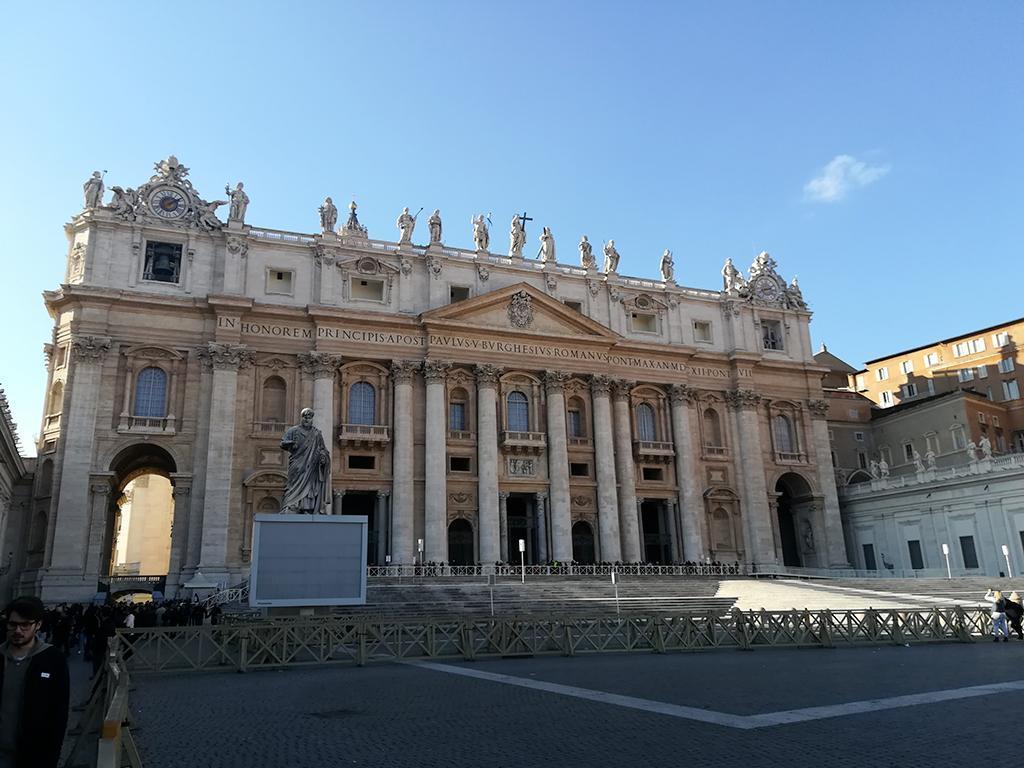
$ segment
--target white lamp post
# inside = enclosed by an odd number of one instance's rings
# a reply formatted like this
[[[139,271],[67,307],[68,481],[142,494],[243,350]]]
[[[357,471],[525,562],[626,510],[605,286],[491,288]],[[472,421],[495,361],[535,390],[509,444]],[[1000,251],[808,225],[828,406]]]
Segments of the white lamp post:
[[[949,556],[949,548],[948,544],[942,543],[942,551],[945,558],[947,569],[947,578],[951,580],[951,570]]]
[[[617,574],[614,569],[611,574],[611,579],[614,589],[616,605],[616,613],[618,617],[620,615],[619,596],[617,582]]]
[[[424,540],[420,537],[417,542],[417,546],[419,557],[421,567],[424,561],[423,559],[424,545]]]
[[[1013,575],[1010,563],[1009,556],[1009,551],[1008,546],[1004,544],[1001,548],[1007,567],[1007,574],[1009,578],[1013,578]]]
[[[525,559],[526,543],[524,539],[519,539],[518,544],[521,560],[521,579],[522,583],[525,583]]]

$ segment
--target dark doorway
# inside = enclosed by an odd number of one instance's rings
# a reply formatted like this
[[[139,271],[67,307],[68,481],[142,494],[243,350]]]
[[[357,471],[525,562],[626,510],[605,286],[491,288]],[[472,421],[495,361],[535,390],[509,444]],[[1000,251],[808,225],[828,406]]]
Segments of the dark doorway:
[[[579,521],[572,526],[572,541],[573,559],[576,563],[589,565],[596,563],[595,544],[593,530],[590,524],[583,521]]]
[[[810,486],[804,478],[794,473],[786,473],[776,482],[775,491],[779,494],[777,516],[782,558],[784,566],[799,567],[805,565],[801,552],[797,523],[795,515],[797,505],[810,501],[812,497]],[[810,534],[812,543],[808,545],[809,557],[814,558],[813,534]],[[811,524],[805,521],[805,525]]]
[[[519,540],[524,540],[526,545],[525,558],[526,565],[539,564],[538,558],[539,554],[537,537],[538,531],[535,500],[532,494],[510,494],[506,505],[507,521],[508,560],[512,564],[520,563]]]
[[[474,536],[471,524],[464,519],[460,518],[452,521],[448,528],[448,550],[449,564],[455,566],[473,565],[475,561],[474,552]]]
[[[367,566],[384,565],[379,561],[378,550],[379,552],[378,542],[380,534],[376,511],[377,507],[377,491],[347,491],[342,498],[340,514],[365,516],[368,521],[367,552]]]
[[[643,557],[645,562],[656,564],[672,564],[672,539],[669,531],[667,505],[663,500],[651,500],[641,503],[641,522],[643,534]]]

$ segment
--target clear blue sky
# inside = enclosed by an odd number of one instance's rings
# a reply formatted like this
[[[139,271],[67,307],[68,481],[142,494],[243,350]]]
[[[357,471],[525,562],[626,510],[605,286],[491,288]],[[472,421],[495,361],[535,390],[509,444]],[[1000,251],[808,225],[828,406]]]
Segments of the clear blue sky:
[[[342,203],[355,196],[372,237],[395,238],[394,220],[402,206],[440,208],[450,244],[470,247],[472,213],[494,212],[493,240],[504,248],[511,214],[524,209],[535,218],[528,236],[535,245],[540,226],[552,227],[562,260],[572,259],[581,233],[596,243],[615,237],[625,273],[653,277],[663,248],[673,249],[680,283],[717,289],[726,256],[745,268],[761,248],[774,255],[786,279],[796,273],[815,314],[811,333],[852,364],[909,346],[1022,315],[1021,286],[1024,154],[1024,6],[1015,2],[801,2],[232,3],[18,3],[7,6],[1,38],[0,211],[7,282],[2,311],[5,357],[0,373],[27,449],[38,432],[45,381],[42,350],[52,327],[39,295],[62,279],[66,247],[62,226],[82,205],[81,185],[93,169],[107,170],[107,185],[137,186],[171,152],[192,168],[192,181],[206,198],[220,197],[225,182],[246,182],[250,224],[312,232],[325,194]]]

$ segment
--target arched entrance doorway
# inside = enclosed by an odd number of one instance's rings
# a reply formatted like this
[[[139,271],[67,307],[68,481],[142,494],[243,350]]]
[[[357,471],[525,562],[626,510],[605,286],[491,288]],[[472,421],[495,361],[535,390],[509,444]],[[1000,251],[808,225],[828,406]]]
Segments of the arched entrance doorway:
[[[573,560],[577,563],[589,565],[596,563],[595,542],[593,528],[588,522],[578,521],[572,527],[572,542]]]
[[[132,592],[163,592],[168,574],[171,554],[171,538],[174,504],[171,477],[177,470],[173,457],[161,447],[151,444],[137,444],[124,449],[111,463],[115,489],[108,512],[103,548],[100,554],[100,581],[112,594]]]
[[[448,527],[448,548],[449,564],[453,566],[465,566],[474,564],[474,549],[473,530],[471,524],[465,519],[459,518],[452,521]]]
[[[795,473],[785,473],[776,481],[778,538],[783,564],[791,567],[811,566],[816,565],[813,538],[813,524],[810,515],[813,511],[812,500],[812,491],[807,481],[801,476]]]

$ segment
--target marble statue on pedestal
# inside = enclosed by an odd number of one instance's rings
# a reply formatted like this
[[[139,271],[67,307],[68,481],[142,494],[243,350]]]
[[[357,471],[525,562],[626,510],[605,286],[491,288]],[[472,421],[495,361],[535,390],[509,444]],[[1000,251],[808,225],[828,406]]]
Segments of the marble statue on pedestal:
[[[925,457],[926,465],[929,470],[936,470],[936,455],[933,450],[929,449],[926,453]]]
[[[880,477],[879,462],[873,459],[869,463],[870,470],[870,474],[873,479],[879,479]]]
[[[596,259],[593,254],[592,246],[589,242],[587,236],[583,235],[579,244],[580,259],[580,263],[583,268],[590,270],[597,267]]]
[[[325,445],[322,434],[313,424],[314,413],[312,409],[306,408],[301,411],[301,423],[286,430],[281,442],[281,448],[289,453],[286,487],[280,512],[294,514],[322,514],[326,503],[327,481],[330,465],[330,454]]]
[[[603,247],[604,259],[604,272],[609,274],[617,272],[620,256],[615,247],[615,242],[613,238]]]
[[[987,435],[982,435],[979,442],[979,446],[984,459],[991,459],[993,456],[993,450],[991,442]]]
[[[556,263],[555,252],[555,242],[552,234],[550,228],[544,227],[540,238],[541,247],[538,256],[540,261],[544,263]]]
[[[882,480],[889,477],[890,471],[889,465],[883,457],[879,462],[879,469]]]
[[[228,196],[230,201],[229,218],[229,222],[233,222],[244,223],[245,214],[250,200],[244,191],[242,182],[238,182],[235,189],[231,190],[229,185],[225,185],[225,191]]]
[[[670,250],[666,249],[663,254],[660,265],[660,269],[663,281],[667,283],[674,282],[674,263],[672,254]]]
[[[480,214],[472,219],[473,229],[473,238],[477,251],[486,252],[489,246],[489,231],[484,214]]]
[[[973,463],[978,461],[977,451],[978,447],[976,443],[972,440],[970,440],[967,445],[966,450],[967,455],[970,462]]]
[[[915,468],[916,472],[921,473],[925,471],[925,466],[921,456],[915,448],[912,454],[912,458]]]
[[[331,198],[326,196],[324,203],[318,209],[320,217],[321,227],[323,233],[329,233],[334,231],[337,221],[338,211]]]
[[[415,226],[415,217],[409,213],[409,208],[405,207],[396,221],[396,225],[400,231],[400,237],[399,242],[402,244],[411,244],[412,240],[412,236]]]
[[[731,258],[727,258],[722,271],[723,281],[723,289],[726,293],[734,295],[739,294],[746,286],[746,282],[742,277],[738,269],[735,267]]]
[[[428,221],[428,224],[431,244],[440,244],[442,241],[442,221],[439,213],[439,209],[435,209]]]
[[[513,217],[510,232],[510,247],[509,256],[513,258],[522,258],[522,250],[525,244],[525,231],[523,223],[518,215]]]
[[[100,171],[95,171],[83,186],[86,209],[96,208],[102,206],[102,199],[104,192],[104,185]]]

